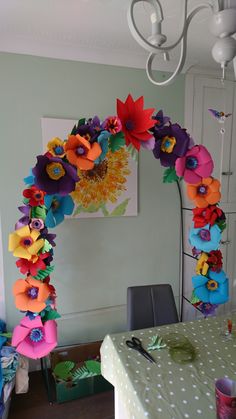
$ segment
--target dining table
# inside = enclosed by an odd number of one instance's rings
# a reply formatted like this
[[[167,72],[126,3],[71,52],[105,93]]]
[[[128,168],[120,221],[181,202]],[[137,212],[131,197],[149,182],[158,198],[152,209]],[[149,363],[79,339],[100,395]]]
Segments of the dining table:
[[[199,320],[178,323],[138,330],[114,334],[108,334],[103,341],[100,351],[101,355],[101,373],[114,386],[115,396],[115,419],[170,419],[199,418],[206,419],[216,418],[215,385],[216,380],[225,377],[236,381],[236,313],[232,313],[231,317],[232,323],[232,333],[227,334],[227,316],[206,317]],[[146,351],[154,336],[162,337],[164,342],[170,336],[187,338],[194,348],[195,352],[195,359],[188,362],[182,363],[174,358],[168,346],[149,352],[154,359],[154,363],[145,358],[141,353],[127,346],[126,341],[136,336],[141,342]]]

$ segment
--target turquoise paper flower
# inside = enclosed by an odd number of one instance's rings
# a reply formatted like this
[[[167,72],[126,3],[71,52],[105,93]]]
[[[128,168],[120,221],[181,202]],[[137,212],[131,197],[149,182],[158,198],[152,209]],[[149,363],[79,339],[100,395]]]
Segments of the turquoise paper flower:
[[[73,200],[70,195],[65,196],[57,195],[46,195],[44,198],[44,203],[48,211],[45,221],[45,226],[48,227],[52,228],[63,222],[65,214],[66,215],[71,215],[73,211],[74,207],[74,203]]]
[[[97,141],[101,147],[102,151],[102,152],[99,157],[95,160],[95,164],[99,164],[100,163],[104,160],[106,155],[108,151],[108,139],[111,135],[111,133],[105,130],[106,131],[102,131],[100,135],[98,136]]]
[[[229,290],[228,279],[224,271],[216,272],[209,270],[208,272],[208,276],[198,275],[192,277],[192,283],[194,288],[194,292],[195,296],[199,298],[203,303],[219,304],[223,304],[227,302],[229,297]]]
[[[191,228],[189,234],[189,241],[192,247],[194,247],[197,249],[207,253],[213,250],[218,250],[220,246],[221,234],[221,229],[216,224],[211,227],[210,224],[208,224],[202,228]]]

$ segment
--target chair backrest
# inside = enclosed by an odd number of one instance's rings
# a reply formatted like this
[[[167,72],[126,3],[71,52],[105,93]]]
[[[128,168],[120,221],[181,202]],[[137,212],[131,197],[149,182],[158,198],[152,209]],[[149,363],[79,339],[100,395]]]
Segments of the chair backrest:
[[[167,284],[136,286],[127,288],[127,316],[128,330],[133,330],[180,322],[179,321],[178,316],[173,293],[171,285]]]

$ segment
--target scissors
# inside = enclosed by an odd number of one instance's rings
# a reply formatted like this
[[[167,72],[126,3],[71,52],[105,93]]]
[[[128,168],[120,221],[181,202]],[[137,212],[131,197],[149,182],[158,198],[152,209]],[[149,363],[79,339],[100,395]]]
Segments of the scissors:
[[[132,339],[130,340],[126,340],[126,345],[130,348],[136,350],[148,360],[153,363],[155,363],[156,362],[152,356],[142,347],[142,344],[140,340],[136,337],[132,337]]]

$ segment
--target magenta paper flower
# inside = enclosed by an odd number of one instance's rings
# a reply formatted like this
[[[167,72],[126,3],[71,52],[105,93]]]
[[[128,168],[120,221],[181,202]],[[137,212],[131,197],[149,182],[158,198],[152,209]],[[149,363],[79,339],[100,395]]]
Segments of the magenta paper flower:
[[[38,359],[43,357],[49,354],[57,345],[57,326],[55,320],[48,320],[43,324],[40,315],[31,320],[26,316],[21,320],[20,325],[16,326],[13,332],[12,341],[12,346],[16,347],[17,352],[27,357],[34,359]]]
[[[175,165],[177,175],[181,177],[183,176],[186,183],[195,184],[201,182],[201,179],[211,176],[214,166],[212,158],[208,150],[202,145],[196,145],[189,150],[184,156],[177,159]]]

